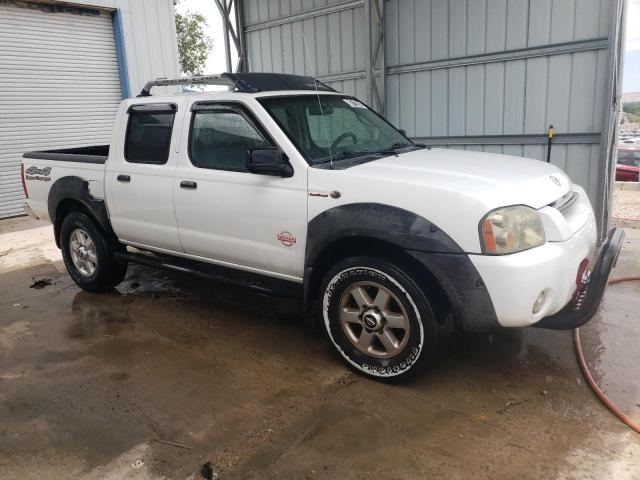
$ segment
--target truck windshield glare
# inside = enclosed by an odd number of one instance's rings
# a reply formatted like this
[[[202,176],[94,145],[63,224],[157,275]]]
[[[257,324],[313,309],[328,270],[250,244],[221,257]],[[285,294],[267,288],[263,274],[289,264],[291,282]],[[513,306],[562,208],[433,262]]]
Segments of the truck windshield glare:
[[[380,154],[395,154],[394,149],[411,147],[422,148],[413,143],[403,134],[361,102],[353,98],[334,95],[320,95],[320,103],[316,94],[258,99],[263,106],[280,126],[300,152],[311,165],[360,156]]]

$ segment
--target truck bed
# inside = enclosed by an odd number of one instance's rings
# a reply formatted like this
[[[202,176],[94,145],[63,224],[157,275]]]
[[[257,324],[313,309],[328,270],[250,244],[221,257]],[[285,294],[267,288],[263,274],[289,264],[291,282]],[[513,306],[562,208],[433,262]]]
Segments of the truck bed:
[[[24,153],[23,157],[29,159],[53,160],[71,162],[91,163],[100,164],[105,164],[108,157],[110,145],[100,145],[72,148],[41,151],[35,151]]]

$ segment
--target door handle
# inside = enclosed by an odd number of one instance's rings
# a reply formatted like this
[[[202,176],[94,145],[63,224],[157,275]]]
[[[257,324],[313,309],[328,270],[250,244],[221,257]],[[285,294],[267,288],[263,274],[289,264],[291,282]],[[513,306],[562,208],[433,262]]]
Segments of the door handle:
[[[119,182],[123,182],[127,183],[130,182],[130,176],[128,175],[119,175],[118,174],[117,179]]]
[[[180,183],[180,187],[186,189],[196,189],[197,187],[197,183],[193,181],[181,181]]]

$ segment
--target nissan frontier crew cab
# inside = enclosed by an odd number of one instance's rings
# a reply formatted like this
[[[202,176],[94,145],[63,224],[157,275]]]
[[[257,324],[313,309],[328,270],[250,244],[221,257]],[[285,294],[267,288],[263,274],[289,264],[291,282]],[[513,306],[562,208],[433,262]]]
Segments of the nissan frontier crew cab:
[[[454,327],[475,331],[506,327],[574,328],[589,320],[596,312],[622,244],[623,230],[613,229],[598,249],[595,216],[585,191],[558,168],[545,162],[503,155],[431,148],[415,143],[356,98],[339,93],[309,77],[260,73],[237,73],[148,82],[140,96],[121,102],[110,145],[26,153],[22,165],[28,213],[51,222],[69,274],[82,289],[93,292],[109,291],[123,280],[130,262],[199,275],[262,291],[301,299],[307,314],[322,325],[339,356],[353,369],[376,378],[401,377],[424,367]],[[151,96],[152,87],[197,83],[226,85],[229,91]]]

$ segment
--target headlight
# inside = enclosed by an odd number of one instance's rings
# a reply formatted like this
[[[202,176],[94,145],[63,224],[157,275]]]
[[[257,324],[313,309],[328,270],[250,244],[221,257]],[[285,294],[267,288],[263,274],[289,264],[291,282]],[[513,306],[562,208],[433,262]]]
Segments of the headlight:
[[[512,206],[497,209],[489,213],[480,224],[482,251],[487,254],[509,254],[529,249],[544,244],[546,240],[542,223],[538,212],[530,207],[522,206]]]

